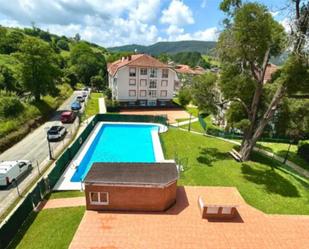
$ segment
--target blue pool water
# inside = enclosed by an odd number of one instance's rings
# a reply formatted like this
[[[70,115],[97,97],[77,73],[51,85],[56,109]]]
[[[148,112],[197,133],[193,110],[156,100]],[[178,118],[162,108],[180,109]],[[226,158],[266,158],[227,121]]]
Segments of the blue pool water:
[[[86,175],[94,162],[155,162],[155,157],[152,138],[151,131],[158,131],[159,126],[153,125],[144,125],[122,124],[103,124],[89,148],[71,179],[71,182],[80,182]]]

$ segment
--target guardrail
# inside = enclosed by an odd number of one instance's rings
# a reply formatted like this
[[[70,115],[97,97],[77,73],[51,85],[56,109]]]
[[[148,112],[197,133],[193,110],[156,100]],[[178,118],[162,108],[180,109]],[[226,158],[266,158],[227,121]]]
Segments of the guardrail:
[[[80,135],[76,139],[60,156],[55,163],[55,165],[48,175],[40,180],[24,198],[10,215],[3,223],[0,229],[0,248],[6,248],[14,238],[20,228],[27,218],[39,204],[55,185],[69,164],[83,144],[97,123],[102,121],[119,122],[135,122],[158,123],[165,125],[169,124],[166,117],[162,116],[134,115],[110,114],[97,114],[86,127]]]

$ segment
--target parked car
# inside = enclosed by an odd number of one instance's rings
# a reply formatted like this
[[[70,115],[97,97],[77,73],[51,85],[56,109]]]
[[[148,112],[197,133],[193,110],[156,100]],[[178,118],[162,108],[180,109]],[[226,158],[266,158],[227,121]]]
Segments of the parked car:
[[[80,102],[76,101],[72,103],[71,106],[71,110],[80,110],[81,109],[81,105]]]
[[[47,132],[47,137],[49,141],[56,141],[60,140],[66,135],[67,131],[65,127],[63,126],[52,126]]]
[[[78,95],[76,98],[76,101],[80,102],[84,102],[85,100],[85,99],[82,95]]]
[[[21,176],[28,171],[32,170],[32,165],[31,161],[27,160],[18,160],[16,161],[4,161],[0,162],[0,186],[7,186],[11,183],[15,181]]]
[[[61,119],[60,117],[62,123],[73,123],[76,117],[76,113],[73,111],[64,111],[66,112],[62,112],[61,117]]]
[[[88,95],[88,92],[87,91],[83,91],[82,95],[85,99]]]

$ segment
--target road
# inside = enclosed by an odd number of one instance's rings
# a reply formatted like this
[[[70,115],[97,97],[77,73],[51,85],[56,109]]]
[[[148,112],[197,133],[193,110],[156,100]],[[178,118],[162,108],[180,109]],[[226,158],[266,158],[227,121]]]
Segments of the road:
[[[58,109],[50,120],[39,127],[32,132],[12,147],[4,152],[0,156],[0,161],[5,160],[13,160],[24,159],[31,160],[34,166],[31,172],[20,178],[18,182],[21,189],[26,188],[23,185],[29,184],[30,180],[34,179],[38,173],[38,169],[37,165],[40,165],[44,160],[48,159],[49,155],[48,145],[47,138],[47,129],[53,125],[61,124],[60,117],[61,113],[66,110],[70,110],[70,106],[72,102],[73,102],[77,95],[81,93],[80,91],[75,91],[70,98],[67,99]],[[3,207],[2,203],[6,202],[6,198],[13,192],[17,191],[15,187],[11,185],[7,188],[0,188],[0,207]],[[77,129],[78,125],[78,121],[77,118],[73,124],[65,124],[64,126],[67,128],[68,132],[65,139],[66,141],[72,137],[72,132]],[[64,139],[63,141],[55,142],[50,143],[52,152],[64,145]]]

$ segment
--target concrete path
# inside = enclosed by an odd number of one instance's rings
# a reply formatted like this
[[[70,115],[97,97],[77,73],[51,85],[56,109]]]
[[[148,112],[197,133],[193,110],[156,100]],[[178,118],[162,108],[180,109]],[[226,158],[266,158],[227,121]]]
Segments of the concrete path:
[[[85,197],[81,196],[83,197],[62,198],[56,199],[52,199],[45,201],[41,203],[38,209],[41,210],[55,208],[71,207],[80,206],[86,206]]]
[[[309,178],[309,171],[306,170],[292,162],[288,160],[285,163],[286,165],[294,170],[304,177]],[[254,151],[259,152],[278,161],[282,163],[284,162],[284,158],[276,155],[275,154],[259,148],[258,147],[254,147]],[[202,133],[193,131],[189,131],[192,133],[200,135],[204,135],[215,138],[231,143],[238,145],[240,145],[242,144],[236,141],[223,138],[214,136],[207,134]],[[179,129],[184,131],[188,131],[187,129],[179,128]]]
[[[187,121],[178,122],[170,124],[172,126],[176,127],[186,125],[190,123],[190,120],[185,120]],[[192,118],[191,121],[191,123],[197,122],[198,120],[198,118]]]
[[[102,97],[98,99],[99,105],[99,113],[102,114],[107,112],[105,103],[105,99]]]

